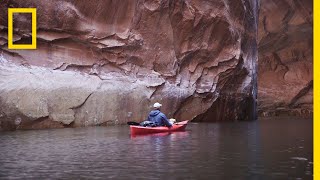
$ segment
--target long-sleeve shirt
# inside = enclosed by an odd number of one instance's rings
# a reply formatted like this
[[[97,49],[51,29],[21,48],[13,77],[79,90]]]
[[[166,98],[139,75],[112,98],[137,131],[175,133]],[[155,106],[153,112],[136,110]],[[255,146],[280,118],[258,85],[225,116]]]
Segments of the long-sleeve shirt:
[[[153,110],[149,113],[148,117],[148,121],[154,122],[157,126],[166,126],[171,127],[172,125],[167,118],[162,112],[159,111],[161,110]]]

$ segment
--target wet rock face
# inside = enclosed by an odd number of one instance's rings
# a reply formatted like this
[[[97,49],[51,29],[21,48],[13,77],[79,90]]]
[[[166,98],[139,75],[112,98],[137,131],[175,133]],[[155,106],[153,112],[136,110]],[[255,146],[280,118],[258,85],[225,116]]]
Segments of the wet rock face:
[[[92,2],[81,0],[74,1],[68,0],[27,0],[23,1],[8,0],[0,4],[1,21],[0,96],[1,128],[16,128],[67,127],[114,124],[123,124],[129,121],[143,121],[154,102],[162,102],[164,113],[179,120],[192,119],[196,121],[222,121],[251,120],[255,118],[257,46],[258,0],[218,0],[214,1],[204,0],[183,0],[179,1],[159,0],[99,0]],[[38,50],[7,50],[7,7],[37,7]],[[31,42],[30,17],[18,14],[14,16],[14,44]]]
[[[312,115],[313,78],[312,53],[312,36],[313,32],[312,27],[312,0],[286,0],[282,1],[268,0],[262,0],[261,4],[259,20],[259,51],[258,84],[258,107],[260,115],[269,116],[281,113],[301,115]]]

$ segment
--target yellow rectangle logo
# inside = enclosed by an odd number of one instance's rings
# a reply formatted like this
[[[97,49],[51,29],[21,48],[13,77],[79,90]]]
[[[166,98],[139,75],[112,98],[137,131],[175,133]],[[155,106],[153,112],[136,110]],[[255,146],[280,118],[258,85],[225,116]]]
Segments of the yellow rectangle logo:
[[[37,47],[37,36],[36,38],[37,32],[37,23],[36,8],[9,8],[8,11],[8,49],[36,49]],[[30,44],[13,44],[13,14],[16,13],[31,13],[32,15],[32,43]]]

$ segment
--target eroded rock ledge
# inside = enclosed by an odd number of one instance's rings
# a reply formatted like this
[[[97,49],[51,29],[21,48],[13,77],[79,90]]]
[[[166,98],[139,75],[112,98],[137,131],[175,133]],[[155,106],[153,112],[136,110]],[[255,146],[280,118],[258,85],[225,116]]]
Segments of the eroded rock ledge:
[[[169,116],[180,120],[191,119],[198,121],[238,121],[255,119],[257,44],[258,0],[223,0],[211,1],[207,0],[181,1],[157,0],[123,0],[119,1],[105,0],[90,1],[84,0],[73,1],[69,0],[6,0],[0,4],[1,23],[0,30],[1,47],[0,70],[0,114],[1,129],[20,129],[54,127],[70,127],[115,124],[122,124],[128,121],[142,121],[150,109],[151,104],[159,100],[163,105],[163,111]],[[7,7],[36,7],[38,12],[38,50],[7,50]],[[30,27],[30,17],[25,15],[14,15],[14,43],[29,43],[31,38]]]

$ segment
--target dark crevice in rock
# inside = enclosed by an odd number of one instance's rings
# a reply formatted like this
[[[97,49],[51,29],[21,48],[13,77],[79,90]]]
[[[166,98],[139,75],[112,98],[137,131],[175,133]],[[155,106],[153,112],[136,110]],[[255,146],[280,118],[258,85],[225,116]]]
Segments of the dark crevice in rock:
[[[101,88],[103,84],[103,82],[101,82],[99,86],[94,91],[90,93],[82,103],[74,107],[68,108],[71,109],[72,109],[74,113],[74,120],[68,125],[66,126],[69,127],[74,127],[76,126],[75,121],[76,119],[75,118],[77,117],[77,113],[81,111],[80,110],[86,103],[91,96],[96,92],[101,89]]]
[[[73,121],[69,124],[63,124],[63,127],[66,128],[71,128],[75,127],[75,121]]]
[[[73,71],[77,70],[81,72],[87,72],[89,75],[90,70],[92,69],[93,65],[88,65],[72,64],[67,64],[65,63],[59,70],[65,71],[66,70],[72,71],[73,69]]]
[[[253,111],[252,110],[254,109],[253,105],[255,101],[251,96],[242,97],[240,96],[244,96],[241,94],[236,94],[232,95],[220,95],[219,97],[208,110],[204,113],[199,115],[192,120],[194,122],[222,122],[226,120],[224,119],[228,119],[228,121],[244,121],[255,120],[255,116]]]
[[[262,22],[263,20],[263,28],[265,33],[267,34],[271,33],[267,30],[267,27],[266,22],[267,18],[268,17],[264,16]]]
[[[87,101],[91,96],[92,95],[93,95],[95,91],[91,93],[90,93],[82,103],[74,107],[68,108],[71,109],[72,109],[74,113],[73,116],[74,118],[72,122],[68,124],[64,124],[64,127],[73,127],[77,126],[75,124],[76,116],[77,114]]]
[[[76,110],[82,107],[87,101],[90,97],[95,91],[91,93],[90,93],[82,103],[76,106],[70,108],[68,109]]]
[[[249,72],[243,66],[243,60],[241,57],[235,69],[226,71],[220,75],[218,82],[217,89],[220,93],[218,98],[214,101],[212,105],[206,112],[199,115],[195,117],[192,121],[199,122],[215,122],[224,121],[226,118],[230,121],[242,121],[255,120],[255,106],[254,108],[255,101],[251,93],[253,89],[249,89],[242,93],[230,92],[229,89],[236,89],[240,86],[239,82],[243,82],[243,79],[247,76]]]
[[[177,117],[180,112],[181,114],[181,109],[185,106],[187,106],[185,105],[190,103],[188,102],[191,102],[195,97],[192,95],[191,95],[187,97],[178,105],[178,108],[174,111],[173,116],[174,117],[176,118]]]
[[[35,124],[40,123],[50,118],[48,117],[50,116],[42,116],[44,117],[39,117],[36,119],[34,119],[30,121],[22,121],[22,123],[17,126],[17,129],[20,129],[20,126],[25,126],[29,127]]]
[[[150,96],[149,95],[149,99],[153,99],[151,98],[154,97],[158,94],[160,93],[158,92],[161,92],[165,85],[165,83],[163,83],[157,86],[153,86],[149,88],[155,89],[154,90]]]
[[[38,129],[55,128],[63,128],[63,126],[61,122],[52,121],[49,117],[50,116],[46,116],[40,117],[36,119],[32,120],[28,119],[28,117],[20,116],[18,116],[22,118],[21,123],[14,122],[16,123],[16,129],[25,129],[23,130],[30,129]]]
[[[311,80],[304,88],[300,90],[298,94],[292,99],[289,105],[290,108],[295,108],[297,106],[296,102],[302,97],[307,94],[307,93],[313,89],[313,80]]]
[[[52,69],[55,70],[59,70],[63,71],[67,69],[65,68],[69,65],[66,63],[62,63],[62,64]]]

